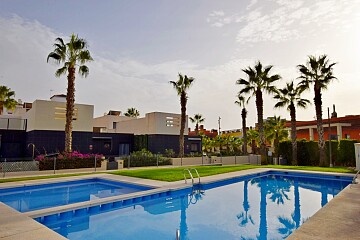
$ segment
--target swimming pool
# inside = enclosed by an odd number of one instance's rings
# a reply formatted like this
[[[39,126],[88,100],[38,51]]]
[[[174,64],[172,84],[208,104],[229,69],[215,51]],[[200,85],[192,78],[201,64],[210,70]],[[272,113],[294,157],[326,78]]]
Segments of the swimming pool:
[[[57,183],[40,184],[23,186],[8,188],[0,188],[0,201],[13,208],[21,212],[26,212],[58,206],[87,201],[102,198],[121,195],[130,193],[152,189],[151,187],[125,183],[125,182],[112,181],[100,178],[90,178],[90,179],[56,182]]]
[[[66,212],[36,218],[36,220],[64,236],[71,239],[175,239],[176,228],[180,230],[181,239],[284,239],[322,207],[351,182],[351,177],[329,175],[307,174],[270,171],[260,174],[254,174],[211,183],[198,185],[194,188],[188,188],[175,191],[168,191],[155,196],[140,197]]]

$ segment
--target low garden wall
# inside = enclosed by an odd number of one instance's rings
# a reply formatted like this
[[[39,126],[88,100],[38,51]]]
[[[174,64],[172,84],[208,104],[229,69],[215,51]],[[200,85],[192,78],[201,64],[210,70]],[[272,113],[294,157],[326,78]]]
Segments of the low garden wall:
[[[188,165],[208,165],[215,164],[213,165],[219,164],[226,165],[247,164],[260,164],[261,162],[261,156],[259,155],[255,155],[249,154],[251,155],[243,156],[226,156],[222,157],[218,156],[206,157],[208,156],[198,157],[190,157],[182,158],[172,158],[171,160],[171,164],[175,166]]]

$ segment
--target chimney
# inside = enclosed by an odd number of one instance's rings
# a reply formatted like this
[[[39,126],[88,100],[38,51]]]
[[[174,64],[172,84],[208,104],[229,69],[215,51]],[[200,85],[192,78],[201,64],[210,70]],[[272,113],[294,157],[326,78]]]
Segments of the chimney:
[[[333,113],[331,113],[331,118],[337,118],[337,114],[335,110],[335,104],[333,104]]]

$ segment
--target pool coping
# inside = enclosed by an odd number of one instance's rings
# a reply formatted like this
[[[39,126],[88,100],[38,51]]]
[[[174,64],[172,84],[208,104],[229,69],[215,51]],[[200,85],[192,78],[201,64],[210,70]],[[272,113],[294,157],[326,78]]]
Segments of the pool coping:
[[[0,184],[0,188],[35,185],[37,184],[52,183],[74,180],[79,180],[93,178],[100,178],[114,181],[118,181],[150,187],[155,187],[153,189],[127,194],[77,203],[56,207],[22,213],[15,210],[0,202],[0,212],[6,212],[6,217],[0,214],[0,239],[21,239],[21,236],[26,236],[26,239],[32,239],[27,236],[34,236],[34,239],[67,239],[34,220],[33,218],[46,215],[56,214],[62,212],[96,206],[116,201],[121,201],[125,199],[140,197],[146,195],[160,193],[166,191],[171,191],[185,189],[191,186],[191,184],[185,184],[184,180],[173,182],[166,182],[109,174],[102,174],[66,177],[54,179],[45,179],[26,181],[6,183]],[[281,169],[262,168],[260,169],[250,169],[241,171],[202,177],[201,182],[206,184],[222,180],[226,180],[248,175],[265,173],[270,171],[277,172],[288,172],[310,174],[316,174],[354,177],[354,174],[321,172]],[[315,229],[318,222],[317,218],[318,212],[322,216],[324,211],[328,211],[332,212],[331,205],[342,205],[340,200],[336,200],[338,195],[351,195],[351,191],[349,193],[349,185],[330,201],[327,205],[322,208],[301,226],[294,233],[290,235],[288,239],[322,239],[320,235],[321,231],[315,231],[313,238],[309,235],[308,231],[301,230],[304,224],[305,229],[310,227]],[[15,217],[33,228],[22,228],[16,221],[12,224],[8,224],[8,217]],[[360,185],[350,190],[360,189]],[[318,234],[321,238],[317,238]],[[335,200],[335,203],[330,204]]]

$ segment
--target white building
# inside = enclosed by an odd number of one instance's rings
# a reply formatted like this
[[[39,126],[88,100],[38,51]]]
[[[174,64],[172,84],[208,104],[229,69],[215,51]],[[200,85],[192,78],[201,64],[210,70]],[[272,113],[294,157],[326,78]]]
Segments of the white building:
[[[134,118],[112,114],[110,113],[115,111],[110,111],[109,114],[99,117],[95,118],[93,122],[93,126],[96,131],[104,132],[121,133],[132,133],[136,135],[141,135],[145,134],[150,135],[179,135],[180,127],[181,115],[179,114],[159,112],[153,112],[145,114],[145,117],[141,118]],[[184,135],[188,135],[188,121],[186,121],[185,126],[185,130]]]

